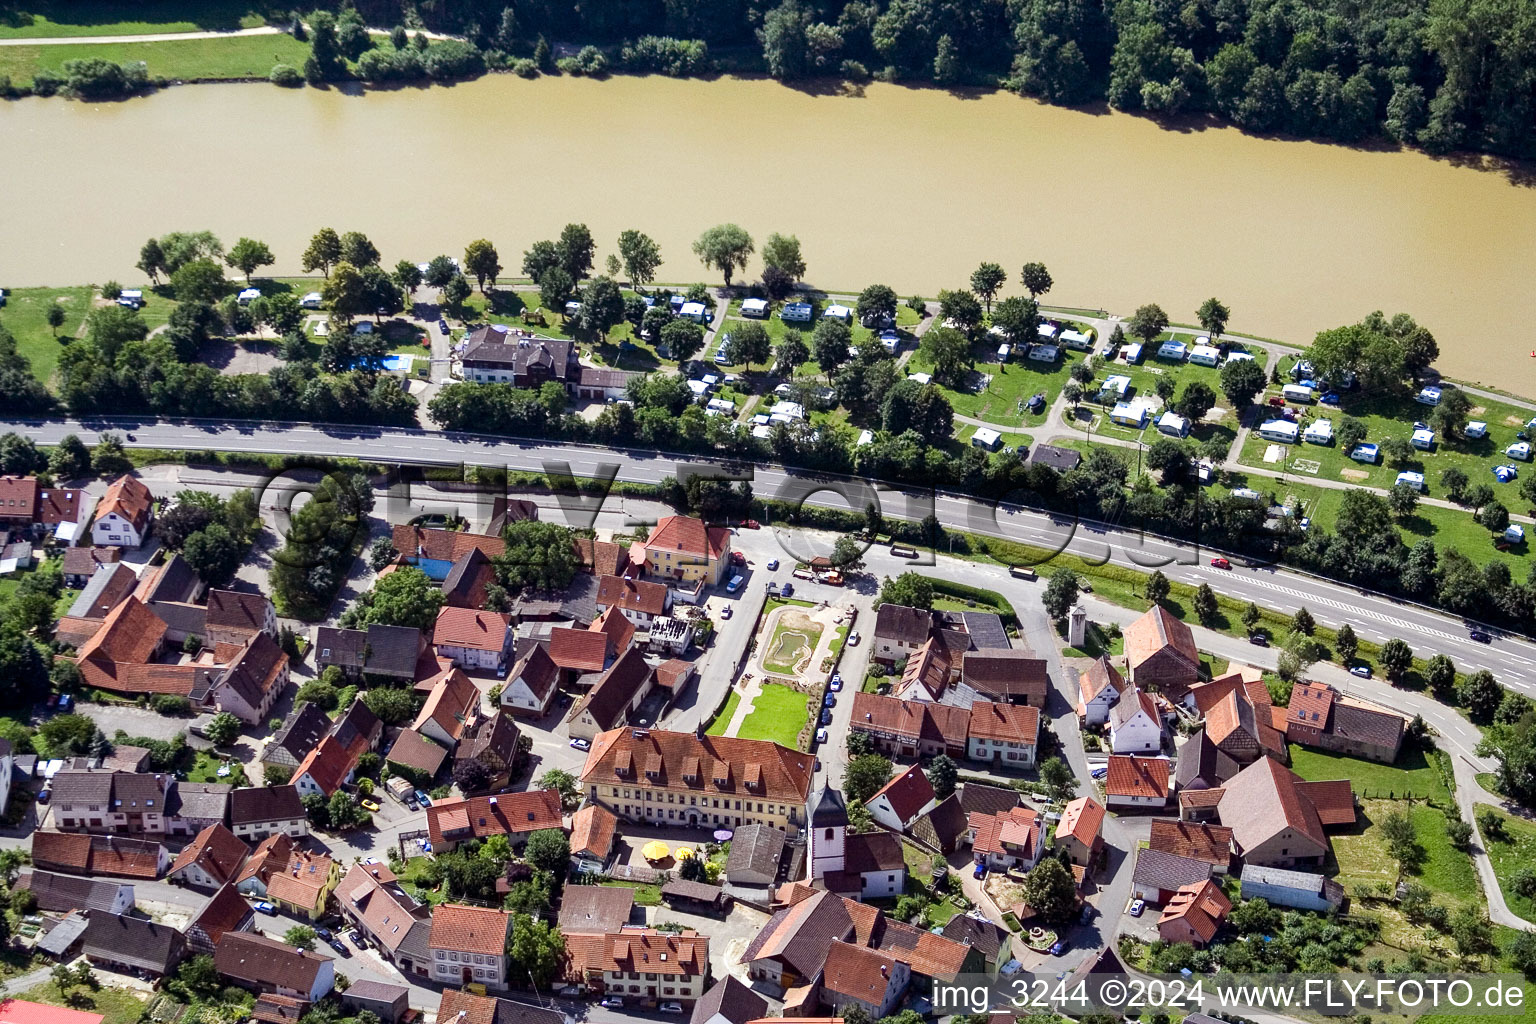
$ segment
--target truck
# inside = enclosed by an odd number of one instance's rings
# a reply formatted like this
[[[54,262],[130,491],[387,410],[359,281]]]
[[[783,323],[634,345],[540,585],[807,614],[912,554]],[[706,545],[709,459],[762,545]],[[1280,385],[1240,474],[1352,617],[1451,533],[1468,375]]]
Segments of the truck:
[[[1011,576],[1018,578],[1033,581],[1038,578],[1036,571],[1032,567],[1015,565],[1008,568]]]
[[[908,558],[917,558],[917,553],[914,548],[900,546],[893,543],[890,549],[890,553],[895,557]]]

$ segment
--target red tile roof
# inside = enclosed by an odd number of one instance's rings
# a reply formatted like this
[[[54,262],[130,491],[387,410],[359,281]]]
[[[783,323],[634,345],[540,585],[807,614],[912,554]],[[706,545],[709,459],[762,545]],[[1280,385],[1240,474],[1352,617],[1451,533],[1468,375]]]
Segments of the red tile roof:
[[[1021,849],[1032,856],[1039,840],[1041,821],[1039,814],[1031,808],[1015,807],[1005,812],[990,815],[980,812],[971,812],[968,817],[968,827],[975,830],[974,852],[999,854],[1015,852],[1006,848]]]
[[[669,594],[666,585],[612,576],[604,576],[599,578],[599,585],[595,601],[600,610],[615,607],[654,616],[665,614]]]
[[[147,523],[154,499],[148,488],[138,479],[126,475],[119,478],[110,485],[95,511],[93,522],[114,513],[141,531]]]
[[[710,939],[691,930],[676,934],[651,931],[629,930],[604,936],[604,957],[603,970],[655,974],[666,976],[699,976],[709,971],[708,951]]]
[[[1231,827],[1239,853],[1258,846],[1287,828],[1310,840],[1324,851],[1329,847],[1316,806],[1303,791],[1300,778],[1271,757],[1263,756],[1226,782],[1218,811],[1222,824]]]
[[[1230,901],[1214,882],[1208,881],[1181,887],[1164,907],[1159,919],[1159,927],[1166,923],[1181,921],[1204,943],[1210,942],[1232,908]]]
[[[271,875],[267,881],[268,895],[274,899],[295,906],[307,908],[315,907],[319,902],[321,894],[329,884],[335,865],[329,856],[302,851],[295,851],[282,871]]]
[[[155,654],[168,628],[164,621],[135,597],[129,597],[106,614],[101,627],[78,651],[78,657],[83,661],[87,659],[105,662],[120,662],[132,664],[144,664]]]
[[[562,807],[559,794],[551,789],[434,802],[427,810],[427,824],[433,846],[493,835],[519,835],[548,828],[559,829],[563,827]]]
[[[1106,795],[1128,797],[1157,797],[1166,799],[1170,791],[1169,760],[1162,758],[1138,757],[1130,755],[1114,755],[1109,758],[1106,782]]]
[[[421,557],[436,561],[455,562],[472,550],[478,550],[488,558],[503,554],[506,546],[500,538],[466,532],[404,525],[393,526],[392,541],[394,548],[406,557]]]
[[[11,998],[4,998],[0,1003],[0,1024],[101,1024],[105,1015],[69,1009]]]
[[[1037,741],[1040,714],[1038,707],[975,701],[970,710],[968,736],[1032,745]]]
[[[1154,820],[1151,824],[1149,843],[1150,849],[1196,860],[1225,868],[1231,861],[1232,829],[1220,825],[1200,824],[1182,821]]]
[[[1312,803],[1322,824],[1326,826],[1352,824],[1356,821],[1355,800],[1349,780],[1303,781],[1297,783],[1297,790]]]
[[[1193,666],[1198,666],[1199,656],[1190,628],[1159,604],[1124,628],[1124,652],[1132,671],[1153,655],[1167,649],[1175,650]]]
[[[722,528],[707,528],[700,519],[674,515],[661,518],[644,544],[647,549],[677,552],[694,557],[719,559],[728,544],[728,531]]]
[[[701,793],[803,805],[809,797],[814,758],[811,754],[793,751],[769,741],[665,731],[654,729],[638,731],[622,727],[599,734],[593,741],[580,777],[584,786],[596,783],[654,789],[691,789]],[[754,764],[761,773],[760,785],[748,788],[745,777]],[[654,763],[658,766],[655,780],[634,766]]]
[[[881,1007],[895,969],[894,958],[863,946],[837,940],[832,943],[823,974],[823,989],[828,992]]]
[[[606,633],[589,629],[577,629],[569,627],[555,627],[550,632],[548,655],[558,668],[584,673],[602,672],[609,648],[609,639]],[[618,617],[623,618],[621,612]]]
[[[235,879],[250,848],[221,823],[216,823],[205,828],[179,853],[167,873],[173,874],[195,863],[217,882],[222,883]]]
[[[622,575],[629,567],[628,551],[625,547],[616,543],[597,540],[586,537],[575,537],[574,542],[578,558],[584,567],[599,575]]]
[[[419,732],[429,722],[435,722],[452,741],[459,739],[472,712],[480,705],[481,695],[475,684],[459,668],[455,667],[440,674],[432,684],[429,695],[411,728]]]
[[[500,651],[505,648],[509,621],[506,614],[473,609],[446,607],[439,610],[433,636],[433,644],[479,650]]]
[[[613,813],[598,805],[589,804],[576,812],[572,817],[570,840],[570,850],[573,855],[589,853],[599,858],[605,858],[611,850],[618,828],[618,819]]]
[[[0,518],[34,520],[38,506],[37,498],[38,484],[36,477],[0,476]]]
[[[1083,796],[1068,802],[1064,808],[1056,832],[1056,837],[1072,836],[1085,846],[1090,847],[1098,840],[1106,811],[1104,807],[1091,797]]]
[[[432,925],[428,944],[430,948],[497,956],[504,956],[510,917],[504,911],[456,904],[444,904],[436,907],[432,915]]]
[[[296,780],[308,774],[327,797],[333,795],[343,784],[347,776],[355,767],[362,750],[350,751],[336,737],[328,735],[322,739],[297,767],[292,777]]]
[[[867,800],[866,805],[884,797],[904,824],[919,815],[927,805],[937,798],[933,788],[920,766],[914,764],[895,776]]]
[[[603,633],[609,640],[609,653],[615,654],[621,653],[631,645],[636,632],[635,626],[622,613],[621,609],[610,607],[598,616],[588,627],[591,631]]]
[[[39,491],[39,520],[46,525],[57,525],[64,522],[80,522],[80,512],[91,500],[87,492],[81,489],[63,488],[57,487]]]
[[[861,692],[853,694],[854,705],[851,726],[855,731],[875,731],[915,743],[921,741],[940,742],[953,747],[964,747],[970,723],[970,713],[964,708],[918,701],[904,701],[894,697]]]

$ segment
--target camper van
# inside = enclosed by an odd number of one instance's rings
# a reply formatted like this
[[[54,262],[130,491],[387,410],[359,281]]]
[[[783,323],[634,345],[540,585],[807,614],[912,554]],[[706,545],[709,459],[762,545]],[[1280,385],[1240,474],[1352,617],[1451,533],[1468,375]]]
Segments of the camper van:
[[[1294,443],[1299,435],[1299,429],[1296,423],[1281,418],[1264,422],[1259,428],[1258,432],[1260,436],[1268,440],[1290,443]]]
[[[1287,384],[1282,387],[1282,396],[1286,401],[1309,404],[1315,400],[1315,393],[1313,387],[1303,384]]]
[[[1197,345],[1189,351],[1188,361],[1192,364],[1210,367],[1216,367],[1220,359],[1220,351],[1216,348],[1204,345]]]

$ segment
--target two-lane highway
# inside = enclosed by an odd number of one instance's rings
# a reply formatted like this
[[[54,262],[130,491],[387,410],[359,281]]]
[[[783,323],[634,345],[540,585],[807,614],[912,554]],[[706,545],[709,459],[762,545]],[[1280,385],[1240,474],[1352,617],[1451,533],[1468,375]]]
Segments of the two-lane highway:
[[[1506,685],[1536,696],[1531,670],[1536,664],[1536,645],[1527,638],[1495,632],[1489,644],[1472,640],[1466,622],[1426,607],[1289,570],[1266,566],[1217,569],[1208,564],[1212,552],[1194,543],[1152,536],[1132,529],[1073,522],[1020,507],[856,479],[804,473],[770,465],[750,465],[733,470],[750,478],[757,497],[861,511],[873,501],[887,517],[915,520],[934,514],[944,527],[1010,540],[1145,571],[1159,568],[1177,582],[1208,582],[1222,594],[1288,615],[1304,604],[1324,626],[1350,624],[1361,637],[1377,641],[1400,635],[1422,656],[1444,652],[1462,669],[1488,668]],[[402,428],[245,422],[162,421],[95,419],[0,423],[0,431],[14,430],[42,444],[54,444],[71,432],[92,445],[104,431],[135,435],[129,447],[356,458],[377,463],[489,466],[645,483],[702,472],[719,473],[720,461],[653,452]],[[795,531],[785,531],[786,554],[803,559],[819,552],[808,537],[798,544]],[[571,502],[596,514],[597,500],[586,497]]]

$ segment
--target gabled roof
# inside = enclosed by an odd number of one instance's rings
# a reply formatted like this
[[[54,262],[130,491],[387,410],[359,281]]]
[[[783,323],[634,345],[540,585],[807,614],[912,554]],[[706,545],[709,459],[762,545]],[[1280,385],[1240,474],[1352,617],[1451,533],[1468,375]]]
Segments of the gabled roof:
[[[165,849],[157,842],[115,836],[40,831],[32,833],[32,861],[38,868],[76,874],[117,876],[152,880],[160,875],[160,858]]]
[[[1069,835],[1090,849],[1099,838],[1106,810],[1103,806],[1091,797],[1085,796],[1074,799],[1065,805],[1055,833],[1057,840]]]
[[[991,815],[975,812],[969,815],[968,826],[976,832],[972,845],[975,853],[1005,854],[1020,849],[1033,853],[1040,837],[1041,823],[1040,815],[1031,808],[1015,807],[1005,812]]]
[[[117,564],[121,557],[121,548],[86,546],[88,547],[65,547],[62,563],[62,572],[67,575],[91,576],[103,565]]]
[[[1336,692],[1331,686],[1302,680],[1293,687],[1286,710],[1287,723],[1323,731],[1327,729]]]
[[[505,647],[509,625],[508,617],[502,613],[463,608],[446,607],[439,610],[433,636],[433,642],[440,647],[448,646],[479,650],[500,651]]]
[[[511,916],[500,910],[454,904],[444,904],[436,907],[432,914],[429,948],[496,956],[504,956]]]
[[[875,638],[899,641],[911,647],[924,643],[929,637],[934,627],[934,617],[932,611],[887,603],[879,606],[876,613]]]
[[[922,813],[925,807],[936,798],[933,788],[920,766],[914,764],[895,776],[868,799],[865,804],[870,804],[883,797],[887,800],[899,819],[905,823]]]
[[[937,804],[912,825],[911,834],[916,838],[946,852],[953,849],[968,827],[967,815],[957,792]]]
[[[727,974],[706,991],[693,1008],[690,1024],[707,1024],[718,1016],[730,1024],[744,1024],[765,1016],[769,1007],[767,1001],[734,976]]]
[[[957,790],[962,808],[967,814],[979,812],[985,814],[1004,813],[1020,804],[1020,793],[1014,789],[994,786],[973,782],[966,782]]]
[[[185,945],[183,934],[173,928],[148,919],[90,911],[82,948],[83,953],[159,974],[167,973],[181,958]]]
[[[478,760],[488,753],[495,755],[495,760],[510,768],[516,757],[520,733],[517,725],[510,715],[498,712],[481,716],[465,731],[455,752],[456,760],[473,759]]]
[[[456,562],[470,551],[475,550],[490,558],[505,553],[505,543],[501,538],[467,532],[398,524],[392,528],[392,543],[395,549],[408,558],[420,557],[436,561]]]
[[[709,937],[689,930],[678,933],[665,933],[647,929],[643,931],[626,931],[604,937],[604,970],[656,974],[663,977],[702,976],[709,972],[708,948]]]
[[[419,731],[430,722],[436,724],[452,741],[459,739],[473,710],[479,706],[481,695],[475,684],[458,668],[454,666],[437,677],[421,710],[410,728]]]
[[[1176,820],[1159,820],[1151,821],[1149,848],[1194,859],[1224,868],[1231,862],[1232,829],[1220,825],[1200,824]]]
[[[22,872],[15,885],[16,890],[32,892],[37,909],[54,913],[76,910],[111,910],[123,886],[129,884],[57,873],[39,869]]]
[[[317,704],[306,701],[296,705],[281,727],[272,737],[271,746],[278,747],[287,752],[294,762],[300,761],[330,731],[332,724],[331,720]]]
[[[1312,803],[1322,824],[1326,826],[1353,824],[1356,819],[1354,795],[1348,779],[1318,781],[1302,781],[1297,784],[1298,791]]]
[[[154,612],[136,598],[128,597],[106,614],[101,627],[77,652],[83,671],[86,661],[107,663],[145,664],[154,655],[165,635],[167,626]]]
[[[1214,882],[1208,880],[1180,888],[1163,909],[1159,919],[1159,927],[1166,923],[1181,921],[1203,942],[1209,942],[1215,935],[1231,909],[1231,902]]]
[[[913,687],[921,686],[933,700],[937,701],[948,685],[952,661],[949,651],[940,637],[934,637],[925,642],[909,656],[896,690],[898,694],[907,695],[913,693]]]
[[[600,576],[595,602],[600,609],[613,607],[654,616],[665,614],[669,595],[668,589],[665,584],[654,583],[614,576]]]
[[[635,890],[624,886],[571,885],[563,892],[557,923],[561,932],[567,933],[603,935],[619,931],[629,920],[634,906]]]
[[[583,673],[600,672],[604,669],[611,642],[606,633],[589,629],[578,629],[571,627],[554,627],[550,632],[547,657],[557,668]],[[542,645],[536,645],[534,650],[543,650]]]
[[[1138,848],[1133,876],[1133,884],[1146,888],[1165,890],[1173,890],[1192,883],[1205,881],[1211,877],[1212,867],[1210,863],[1165,851],[1146,848]]]
[[[440,1024],[541,1024],[565,1024],[566,1016],[561,1012],[497,997],[479,995],[464,990],[443,989],[436,1018]],[[349,988],[347,993],[351,995],[353,990]]]
[[[301,950],[261,934],[244,932],[230,932],[225,934],[215,949],[215,965],[220,975],[249,983],[271,985],[304,992],[310,991],[320,970],[320,964],[332,958]]]
[[[1124,652],[1132,672],[1154,655],[1171,650],[1189,664],[1192,672],[1198,671],[1199,657],[1191,629],[1161,605],[1156,605],[1124,629]]]
[[[1302,781],[1287,768],[1268,756],[1262,756],[1226,783],[1218,808],[1221,823],[1231,828],[1239,853],[1255,848],[1288,827],[1323,850],[1328,849],[1328,841],[1315,806],[1298,784]]]
[[[1161,720],[1150,694],[1134,688],[1125,694],[1109,711],[1109,721],[1112,730],[1118,730],[1136,718],[1138,712],[1144,712],[1154,725],[1161,725]]]
[[[1034,746],[1038,737],[1040,710],[1035,706],[1006,704],[987,701],[976,701],[970,708],[968,737],[995,740]]]
[[[370,624],[366,631],[366,671],[405,677],[414,676],[417,659],[423,646],[421,630],[416,627],[378,624]]]
[[[661,517],[644,544],[648,550],[670,551],[704,559],[718,559],[729,544],[729,532],[722,528],[706,528],[701,520],[690,517],[674,515]]]
[[[312,1004],[306,999],[279,995],[275,993],[261,993],[257,998],[251,1010],[250,1019],[265,1024],[297,1024]]]
[[[1202,728],[1196,731],[1179,750],[1177,759],[1176,776],[1179,788],[1184,791],[1196,788],[1215,786],[1236,774],[1241,769],[1235,760],[1216,746]]]
[[[174,874],[195,864],[218,883],[226,883],[236,878],[249,850],[246,844],[219,822],[206,827],[179,853],[169,869],[169,874]]]
[[[590,714],[599,730],[606,730],[622,724],[624,713],[641,691],[652,682],[653,669],[639,648],[630,648],[611,666],[573,709],[569,717],[574,720],[584,713]]]
[[[831,944],[823,976],[822,990],[844,998],[881,1006],[895,970],[895,960],[890,956],[865,947],[838,940]]]
[[[237,694],[249,707],[259,709],[282,678],[282,672],[288,662],[288,656],[266,632],[256,631],[240,650],[220,686],[220,690],[227,688]]]
[[[597,804],[589,804],[573,814],[570,838],[570,850],[573,855],[589,854],[599,858],[605,858],[611,850],[618,828],[618,818],[612,812]]]
[[[846,836],[844,848],[844,870],[852,875],[870,872],[890,872],[905,868],[902,843],[892,834],[883,830]]]
[[[733,875],[745,872],[768,877],[770,884],[776,879],[783,852],[787,842],[787,835],[781,830],[765,824],[755,823],[736,828],[724,870],[725,877],[730,880]]]
[[[945,938],[980,950],[989,961],[994,960],[1011,935],[1007,929],[989,921],[978,919],[967,914],[957,914],[948,921],[940,934]]]
[[[230,820],[232,826],[282,820],[301,819],[306,815],[297,790],[291,785],[267,787],[244,787],[235,789],[230,795]]]
[[[383,864],[366,865],[355,864],[334,890],[338,903],[352,911],[361,920],[372,935],[391,955],[414,950],[413,954],[428,958],[426,943],[430,927],[427,917],[429,909],[418,903],[400,887],[394,874]]]
[[[599,780],[606,785],[621,780],[636,788],[687,788],[706,793],[803,805],[809,795],[814,757],[808,753],[793,751],[769,741],[656,730],[613,729],[595,737],[580,777],[584,785]],[[748,787],[746,773],[755,763],[761,774],[759,785]],[[654,780],[646,773],[653,762],[658,772]]]
[[[1384,747],[1397,748],[1407,723],[1403,716],[1395,712],[1367,705],[1354,699],[1345,699],[1334,702],[1333,721],[1330,731],[1335,735],[1347,740]]]
[[[970,948],[960,943],[898,921],[887,919],[874,947],[911,966],[912,973],[936,979],[949,979],[960,972],[970,954]]]
[[[132,566],[120,562],[111,562],[92,574],[70,607],[68,617],[87,621],[91,623],[87,636],[94,634],[107,614],[138,589],[140,584]]]
[[[495,581],[494,569],[486,555],[478,548],[473,548],[456,560],[443,582],[442,591],[448,604],[463,607],[481,607],[485,603],[486,587]]]
[[[254,909],[240,894],[233,883],[225,883],[189,921],[188,930],[199,927],[215,947],[226,932],[239,931],[242,923],[254,917]]]
[[[253,632],[263,630],[272,602],[264,595],[225,590],[211,589],[208,594],[206,614],[206,625],[239,629]]]
[[[1043,703],[1048,687],[1047,662],[1029,649],[988,649],[967,652],[961,663],[961,681],[990,699],[1006,700],[1016,696],[1027,697],[1031,705],[1038,707]]]
[[[631,646],[636,632],[635,626],[622,613],[620,608],[610,606],[599,614],[588,627],[590,631],[602,633],[607,639],[609,654],[619,654]]]
[[[261,841],[246,860],[236,881],[237,885],[253,878],[259,878],[264,885],[273,875],[283,872],[292,854],[294,848],[292,840],[287,833],[280,831]]]
[[[268,895],[279,901],[296,906],[307,908],[315,907],[319,902],[321,894],[329,884],[335,863],[329,856],[302,851],[295,851],[281,872],[273,873],[267,880]]]
[[[94,514],[93,523],[113,513],[133,525],[136,530],[142,531],[147,524],[154,499],[147,486],[134,477],[124,475],[109,485]]]
[[[339,789],[356,765],[362,750],[354,754],[349,752],[346,746],[333,736],[329,735],[321,740],[296,768],[293,777],[295,781],[307,774],[327,797],[332,795]]]
[[[552,789],[521,792],[434,802],[427,810],[427,825],[434,848],[446,840],[452,842],[470,838],[482,838],[492,835],[520,835],[548,828],[561,829],[563,824],[560,795]]]
[[[628,550],[623,546],[616,543],[577,536],[573,540],[578,559],[584,567],[598,575],[623,575],[629,567]]]
[[[775,959],[784,963],[802,977],[813,977],[822,970],[834,940],[848,940],[857,936],[854,913],[861,905],[824,890],[818,891],[775,912],[749,944],[741,958],[742,964],[765,959]],[[880,911],[870,907],[877,917]]]
[[[915,742],[943,743],[948,746],[964,747],[970,723],[970,713],[964,708],[919,701],[904,701],[896,697],[857,692],[853,696],[854,703],[851,726],[857,730],[871,730]]]
[[[542,644],[533,644],[525,655],[514,666],[508,674],[508,678],[514,680],[521,677],[536,699],[543,701],[558,683],[559,667]]]
[[[1170,763],[1167,759],[1158,757],[1138,757],[1130,755],[1113,755],[1109,758],[1105,789],[1107,796],[1128,797],[1151,797],[1166,800],[1170,792]]]

